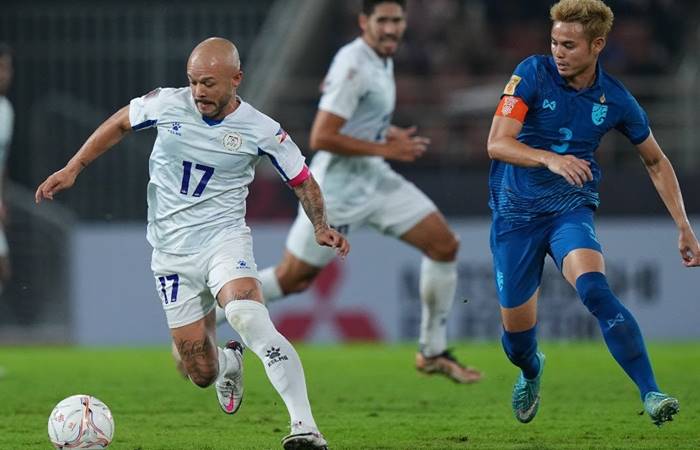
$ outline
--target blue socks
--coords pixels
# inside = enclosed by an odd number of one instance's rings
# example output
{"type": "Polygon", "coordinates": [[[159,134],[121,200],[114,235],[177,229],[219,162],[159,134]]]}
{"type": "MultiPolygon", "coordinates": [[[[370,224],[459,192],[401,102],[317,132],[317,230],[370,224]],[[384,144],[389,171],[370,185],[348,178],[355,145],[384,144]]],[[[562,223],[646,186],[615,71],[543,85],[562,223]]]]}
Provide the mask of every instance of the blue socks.
{"type": "Polygon", "coordinates": [[[618,363],[639,388],[642,400],[649,391],[659,391],[654,376],[639,326],[632,315],[611,291],[605,275],[599,272],[589,272],[578,277],[576,281],[576,288],[580,297],[587,308],[598,320],[605,341],[610,352],[618,363]]]}
{"type": "Polygon", "coordinates": [[[501,341],[505,352],[510,361],[521,369],[525,378],[529,380],[535,379],[539,372],[540,368],[539,360],[536,356],[537,351],[536,330],[536,326],[528,330],[519,332],[509,332],[504,330],[501,341]]]}

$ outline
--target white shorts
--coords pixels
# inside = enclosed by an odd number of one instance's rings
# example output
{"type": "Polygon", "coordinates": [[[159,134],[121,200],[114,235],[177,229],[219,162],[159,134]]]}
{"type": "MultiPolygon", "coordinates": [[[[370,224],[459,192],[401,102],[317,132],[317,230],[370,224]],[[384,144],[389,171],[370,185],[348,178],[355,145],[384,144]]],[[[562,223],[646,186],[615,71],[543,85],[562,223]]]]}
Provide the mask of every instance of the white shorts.
{"type": "MultiPolygon", "coordinates": [[[[365,225],[369,225],[384,234],[396,237],[400,237],[412,228],[427,216],[437,210],[435,204],[419,189],[412,183],[393,171],[388,171],[385,178],[390,182],[379,184],[390,188],[378,189],[361,213],[351,220],[341,223],[334,219],[334,212],[330,207],[327,211],[329,225],[345,235],[365,225]]],[[[287,250],[297,258],[316,267],[324,267],[336,256],[335,249],[318,245],[315,239],[313,227],[300,205],[297,216],[289,232],[286,243],[287,250]]]]}
{"type": "Polygon", "coordinates": [[[259,279],[256,262],[254,261],[250,231],[247,227],[240,235],[231,236],[210,245],[200,252],[187,255],[176,255],[153,250],[151,264],[151,268],[154,274],[156,287],[164,310],[169,328],[176,328],[196,322],[206,316],[216,305],[216,295],[227,282],[239,278],[249,277],[259,279]]]}

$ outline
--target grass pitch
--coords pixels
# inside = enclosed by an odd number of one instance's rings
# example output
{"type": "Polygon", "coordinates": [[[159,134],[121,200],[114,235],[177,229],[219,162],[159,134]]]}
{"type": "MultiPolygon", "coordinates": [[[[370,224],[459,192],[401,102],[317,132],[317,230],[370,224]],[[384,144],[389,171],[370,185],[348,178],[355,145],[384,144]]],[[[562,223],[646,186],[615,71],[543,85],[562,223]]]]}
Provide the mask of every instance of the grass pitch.
{"type": "MultiPolygon", "coordinates": [[[[510,392],[517,370],[508,362],[497,344],[467,344],[457,346],[457,357],[485,370],[486,379],[477,385],[458,385],[440,377],[426,377],[413,369],[414,345],[297,346],[305,367],[310,398],[316,419],[333,449],[611,449],[615,448],[654,449],[700,449],[700,344],[657,344],[649,348],[660,386],[680,399],[682,409],[676,420],[657,429],[646,416],[636,415],[642,409],[635,387],[609,355],[602,342],[577,344],[544,343],[541,347],[548,357],[542,385],[542,403],[536,420],[526,425],[516,422],[510,410],[510,392]]],[[[213,388],[201,389],[179,377],[173,367],[168,348],[0,348],[0,364],[6,372],[0,380],[0,450],[51,449],[47,436],[47,418],[54,405],[64,397],[78,393],[93,394],[111,407],[117,427],[111,450],[182,450],[281,449],[280,439],[289,432],[287,411],[269,383],[259,360],[250,351],[245,354],[245,401],[236,416],[226,416],[219,409],[213,388]]]]}

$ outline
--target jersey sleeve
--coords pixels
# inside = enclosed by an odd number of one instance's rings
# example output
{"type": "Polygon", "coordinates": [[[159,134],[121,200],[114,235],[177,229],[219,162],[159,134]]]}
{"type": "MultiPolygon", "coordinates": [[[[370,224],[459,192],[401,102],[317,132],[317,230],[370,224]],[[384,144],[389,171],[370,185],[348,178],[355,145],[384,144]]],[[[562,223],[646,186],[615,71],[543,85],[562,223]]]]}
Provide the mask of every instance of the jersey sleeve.
{"type": "Polygon", "coordinates": [[[305,158],[296,144],[283,128],[279,127],[277,132],[273,135],[265,136],[259,144],[258,153],[261,155],[267,156],[281,177],[290,187],[294,187],[300,184],[304,181],[309,178],[310,174],[309,170],[305,163],[305,158]]]}
{"type": "Polygon", "coordinates": [[[531,105],[535,104],[537,96],[537,59],[532,56],[519,64],[505,87],[495,113],[498,116],[512,118],[523,123],[531,105]]]}
{"type": "Polygon", "coordinates": [[[140,97],[135,98],[130,101],[129,108],[129,118],[132,130],[136,131],[153,127],[157,125],[159,115],[163,98],[166,96],[166,89],[157,88],[152,91],[140,97]]]}
{"type": "Polygon", "coordinates": [[[528,107],[532,107],[536,102],[538,94],[537,72],[539,64],[537,58],[533,56],[522,61],[516,68],[513,74],[504,89],[502,96],[512,96],[520,98],[528,107]]]}
{"type": "Polygon", "coordinates": [[[319,104],[319,109],[335,114],[347,120],[352,116],[366,90],[364,84],[362,73],[359,69],[358,64],[353,60],[340,57],[336,57],[333,62],[325,79],[322,86],[322,95],[319,104]]]}
{"type": "Polygon", "coordinates": [[[625,135],[629,139],[632,144],[637,145],[646,140],[650,134],[650,130],[649,121],[646,113],[639,103],[631,94],[627,93],[627,107],[625,113],[616,127],[616,129],[625,135]]]}

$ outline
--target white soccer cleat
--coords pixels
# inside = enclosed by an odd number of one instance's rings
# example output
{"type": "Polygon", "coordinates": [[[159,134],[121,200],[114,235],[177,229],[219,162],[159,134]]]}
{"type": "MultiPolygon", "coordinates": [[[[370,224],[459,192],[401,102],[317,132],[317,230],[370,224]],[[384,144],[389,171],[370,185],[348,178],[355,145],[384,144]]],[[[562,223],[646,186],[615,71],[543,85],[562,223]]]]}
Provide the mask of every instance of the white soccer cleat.
{"type": "Polygon", "coordinates": [[[226,414],[235,414],[240,407],[242,402],[244,389],[243,388],[243,363],[242,358],[243,346],[235,340],[230,340],[221,351],[228,352],[232,352],[239,364],[238,369],[234,371],[227,372],[216,381],[215,388],[220,406],[226,414]]]}
{"type": "Polygon", "coordinates": [[[328,446],[326,440],[317,428],[307,427],[300,423],[292,424],[291,434],[282,439],[283,448],[286,450],[328,450],[328,446]]]}

